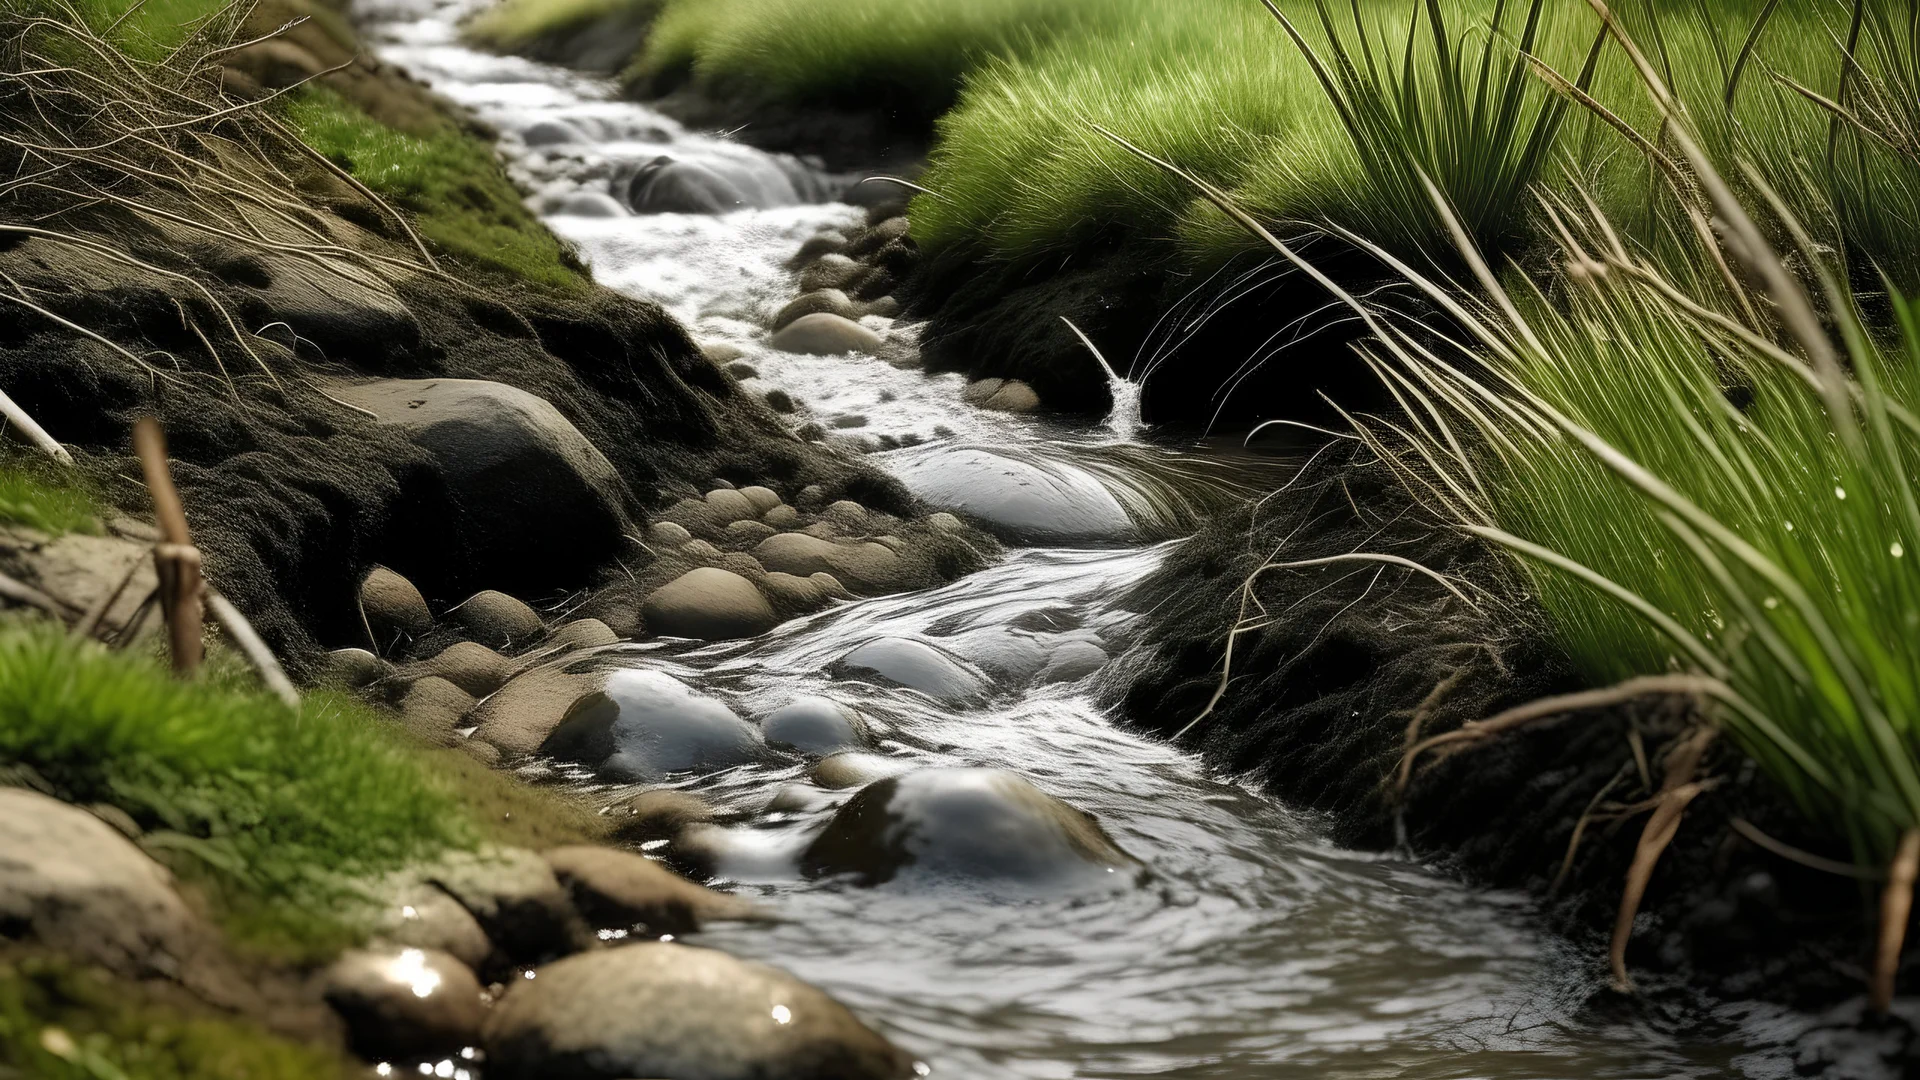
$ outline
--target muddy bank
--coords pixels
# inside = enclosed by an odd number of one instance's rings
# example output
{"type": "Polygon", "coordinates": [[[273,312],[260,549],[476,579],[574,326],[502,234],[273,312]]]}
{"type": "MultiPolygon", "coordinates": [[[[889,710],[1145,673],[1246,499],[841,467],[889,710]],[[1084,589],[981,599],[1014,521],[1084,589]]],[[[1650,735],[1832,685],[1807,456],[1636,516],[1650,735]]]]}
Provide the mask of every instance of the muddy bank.
{"type": "MultiPolygon", "coordinates": [[[[1583,688],[1556,650],[1512,565],[1481,543],[1439,526],[1385,471],[1335,444],[1279,491],[1243,514],[1213,523],[1136,590],[1132,603],[1145,613],[1140,643],[1126,656],[1136,675],[1120,695],[1129,722],[1176,739],[1220,770],[1250,779],[1292,802],[1326,813],[1337,835],[1363,847],[1404,847],[1486,884],[1527,889],[1547,898],[1557,926],[1591,944],[1599,966],[1645,815],[1639,804],[1661,788],[1665,766],[1692,719],[1681,705],[1657,700],[1552,717],[1492,741],[1418,759],[1404,793],[1397,787],[1403,752],[1414,735],[1432,736],[1546,695],[1583,688]],[[1471,604],[1427,576],[1396,565],[1358,561],[1288,568],[1278,564],[1342,556],[1355,551],[1408,558],[1459,583],[1471,604]],[[1234,636],[1230,668],[1224,663],[1227,636],[1243,618],[1248,629],[1234,636]]],[[[1637,1005],[1603,990],[1592,1007],[1685,1011],[1690,989],[1824,1009],[1860,996],[1877,923],[1878,889],[1765,851],[1734,826],[1737,821],[1783,843],[1845,861],[1808,829],[1782,792],[1724,740],[1711,748],[1702,771],[1712,788],[1693,803],[1652,878],[1626,958],[1647,999],[1637,1005]]],[[[1898,1024],[1902,1058],[1911,1069],[1916,1041],[1898,1024]]],[[[1920,970],[1920,950],[1908,949],[1902,975],[1920,970]]]]}

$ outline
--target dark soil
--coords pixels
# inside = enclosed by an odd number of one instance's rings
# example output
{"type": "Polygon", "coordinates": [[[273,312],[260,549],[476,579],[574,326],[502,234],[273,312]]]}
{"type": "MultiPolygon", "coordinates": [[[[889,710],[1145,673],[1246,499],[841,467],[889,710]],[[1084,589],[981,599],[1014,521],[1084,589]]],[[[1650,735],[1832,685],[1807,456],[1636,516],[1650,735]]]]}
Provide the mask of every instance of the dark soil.
{"type": "MultiPolygon", "coordinates": [[[[1404,797],[1393,784],[1411,722],[1429,736],[1540,696],[1581,688],[1577,673],[1550,647],[1540,614],[1526,605],[1527,585],[1506,560],[1423,511],[1384,468],[1337,444],[1323,450],[1286,488],[1234,519],[1216,521],[1137,589],[1132,603],[1145,613],[1121,706],[1129,723],[1179,739],[1224,773],[1248,777],[1289,802],[1323,812],[1342,842],[1376,848],[1402,847],[1481,883],[1542,893],[1561,928],[1592,943],[1601,969],[1624,877],[1646,816],[1591,823],[1559,889],[1552,888],[1577,823],[1611,780],[1609,802],[1636,803],[1652,794],[1635,765],[1630,734],[1643,741],[1652,789],[1661,784],[1663,754],[1691,718],[1657,703],[1562,716],[1439,760],[1424,759],[1404,797]],[[1246,593],[1242,584],[1264,564],[1352,553],[1401,555],[1462,582],[1486,610],[1474,611],[1426,576],[1397,566],[1361,562],[1265,571],[1246,593]],[[1263,625],[1237,637],[1231,680],[1212,713],[1197,721],[1219,684],[1227,635],[1242,613],[1263,625]]],[[[1877,892],[1763,851],[1730,828],[1738,816],[1785,843],[1835,857],[1831,840],[1808,832],[1781,792],[1724,741],[1707,761],[1718,786],[1695,801],[1653,877],[1629,951],[1630,968],[1659,1006],[1661,988],[1702,987],[1724,998],[1759,998],[1819,1008],[1861,995],[1876,920],[1877,892]]],[[[1909,948],[1902,972],[1920,975],[1920,949],[1909,948]]],[[[1606,991],[1595,1007],[1614,1008],[1606,991]]]]}

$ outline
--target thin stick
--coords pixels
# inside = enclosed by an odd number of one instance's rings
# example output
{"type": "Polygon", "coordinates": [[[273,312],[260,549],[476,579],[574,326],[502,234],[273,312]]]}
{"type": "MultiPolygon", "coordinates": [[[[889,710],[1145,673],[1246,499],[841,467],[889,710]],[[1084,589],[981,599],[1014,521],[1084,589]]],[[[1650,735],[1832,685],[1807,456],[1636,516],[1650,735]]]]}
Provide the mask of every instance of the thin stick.
{"type": "Polygon", "coordinates": [[[0,412],[28,441],[47,454],[63,464],[72,465],[73,461],[71,454],[9,396],[0,389],[0,412]]]}
{"type": "Polygon", "coordinates": [[[134,443],[153,502],[163,541],[153,548],[161,605],[167,621],[173,664],[176,673],[187,674],[197,670],[205,651],[200,627],[204,618],[201,554],[192,544],[186,517],[168,469],[164,436],[157,421],[145,416],[135,424],[134,443]]]}
{"type": "Polygon", "coordinates": [[[1610,961],[1617,991],[1632,993],[1633,985],[1627,969],[1625,955],[1635,921],[1653,870],[1676,834],[1688,804],[1712,784],[1694,780],[1704,755],[1718,735],[1718,727],[1702,726],[1674,746],[1667,756],[1662,790],[1653,801],[1652,812],[1637,845],[1633,861],[1629,867],[1610,948],[1610,961]]]}
{"type": "Polygon", "coordinates": [[[207,610],[254,667],[268,688],[293,710],[298,711],[301,703],[300,695],[271,651],[241,612],[219,592],[209,589],[205,598],[207,610]]]}
{"type": "Polygon", "coordinates": [[[1912,828],[1904,833],[1888,874],[1888,879],[1882,894],[1879,939],[1870,985],[1870,1005],[1878,1013],[1885,1015],[1890,1009],[1895,989],[1895,982],[1912,906],[1916,877],[1920,875],[1920,828],[1912,828]]]}

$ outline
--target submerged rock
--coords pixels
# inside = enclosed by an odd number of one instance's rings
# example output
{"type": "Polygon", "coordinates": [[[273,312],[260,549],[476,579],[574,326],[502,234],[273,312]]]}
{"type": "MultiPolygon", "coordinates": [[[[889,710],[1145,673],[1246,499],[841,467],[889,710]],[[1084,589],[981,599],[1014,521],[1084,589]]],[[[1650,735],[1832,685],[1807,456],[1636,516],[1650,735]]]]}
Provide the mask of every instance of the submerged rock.
{"type": "Polygon", "coordinates": [[[620,1080],[635,1077],[671,1077],[683,1080],[892,1080],[913,1076],[912,1058],[866,1027],[827,994],[777,969],[736,959],[719,952],[675,944],[640,943],[575,956],[541,968],[531,980],[516,982],[489,1017],[483,1039],[489,1080],[620,1080]]]}
{"type": "Polygon", "coordinates": [[[1018,543],[1124,542],[1137,535],[1133,522],[1114,495],[1091,472],[1059,463],[1018,460],[980,448],[954,446],[895,463],[896,474],[914,495],[935,506],[970,516],[1004,539],[1018,543]]]}
{"type": "Polygon", "coordinates": [[[642,616],[648,629],[658,635],[706,640],[722,640],[755,636],[774,628],[781,620],[767,599],[750,580],[727,570],[704,566],[690,571],[650,593],[642,603],[642,616]]]}
{"type": "Polygon", "coordinates": [[[832,668],[837,675],[874,679],[915,690],[944,703],[959,705],[977,703],[987,695],[987,683],[977,672],[958,659],[927,643],[907,638],[890,637],[873,640],[858,647],[835,664],[832,668]]]}
{"type": "Polygon", "coordinates": [[[879,354],[884,349],[884,341],[878,334],[845,317],[825,312],[818,312],[802,316],[775,333],[770,341],[771,348],[784,352],[809,355],[879,354]]]}
{"type": "Polygon", "coordinates": [[[414,948],[355,949],[339,958],[322,975],[323,996],[344,1020],[354,1052],[368,1059],[425,1057],[454,1051],[476,1044],[486,1012],[481,984],[465,963],[444,952],[414,948]]]}
{"type": "Polygon", "coordinates": [[[1064,643],[1053,651],[1046,665],[1038,674],[1038,682],[1045,683],[1076,681],[1096,673],[1108,662],[1109,657],[1105,650],[1092,642],[1076,640],[1064,643]]]}
{"type": "Polygon", "coordinates": [[[823,756],[843,751],[862,749],[869,745],[870,738],[866,722],[857,711],[839,702],[821,696],[803,696],[778,709],[763,720],[762,729],[767,742],[775,746],[823,756]]]}
{"type": "Polygon", "coordinates": [[[611,779],[656,783],[675,773],[712,771],[761,760],[767,752],[759,730],[717,700],[695,692],[669,675],[654,671],[624,670],[607,674],[602,689],[579,700],[539,748],[543,754],[593,767],[611,779]]]}
{"type": "Polygon", "coordinates": [[[928,878],[1049,890],[1113,886],[1132,883],[1142,867],[1113,843],[1092,817],[1043,792],[1015,774],[993,769],[923,769],[871,784],[847,802],[803,854],[802,869],[811,875],[851,873],[867,884],[880,884],[907,874],[928,878]]]}
{"type": "Polygon", "coordinates": [[[832,790],[842,790],[859,787],[911,771],[912,763],[905,759],[864,752],[842,752],[828,756],[815,765],[808,777],[818,786],[832,790]]]}

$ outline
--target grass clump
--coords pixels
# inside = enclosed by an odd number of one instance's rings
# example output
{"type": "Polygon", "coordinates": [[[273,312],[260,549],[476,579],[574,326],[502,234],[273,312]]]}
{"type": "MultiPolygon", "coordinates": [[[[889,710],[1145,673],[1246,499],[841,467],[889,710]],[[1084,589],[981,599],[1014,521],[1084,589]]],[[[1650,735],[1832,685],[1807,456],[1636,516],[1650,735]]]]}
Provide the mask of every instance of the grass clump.
{"type": "Polygon", "coordinates": [[[98,534],[101,530],[99,501],[95,491],[68,468],[13,454],[0,455],[0,524],[21,525],[55,537],[68,533],[98,534]]]}
{"type": "Polygon", "coordinates": [[[156,661],[72,641],[47,623],[0,622],[0,762],[32,767],[67,801],[117,805],[149,831],[146,843],[206,889],[244,940],[292,952],[341,944],[355,933],[337,917],[350,899],[349,879],[381,873],[456,846],[472,845],[482,836],[450,789],[388,725],[347,698],[326,694],[309,697],[299,715],[250,683],[238,669],[197,682],[174,680],[156,661]]]}
{"type": "Polygon", "coordinates": [[[0,1075],[57,1080],[321,1080],[361,1075],[361,1070],[335,1052],[280,1038],[245,1020],[189,1004],[163,1001],[147,988],[46,957],[16,955],[0,959],[0,1075]]]}
{"type": "Polygon", "coordinates": [[[329,89],[313,88],[298,94],[287,107],[286,116],[300,138],[384,198],[412,215],[417,232],[438,248],[468,263],[552,288],[574,290],[588,283],[576,256],[530,212],[497,161],[491,146],[476,136],[452,127],[422,135],[411,135],[386,126],[329,89]]]}

